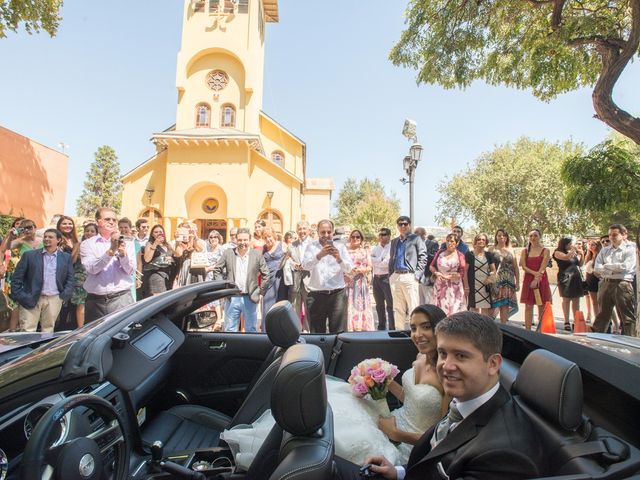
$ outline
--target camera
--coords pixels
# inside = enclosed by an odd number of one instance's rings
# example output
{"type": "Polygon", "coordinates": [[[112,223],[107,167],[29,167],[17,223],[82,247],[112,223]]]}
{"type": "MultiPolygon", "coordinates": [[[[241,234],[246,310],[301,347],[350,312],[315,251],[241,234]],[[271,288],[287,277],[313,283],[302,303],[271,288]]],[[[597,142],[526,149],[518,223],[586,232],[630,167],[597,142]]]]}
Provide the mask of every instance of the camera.
{"type": "Polygon", "coordinates": [[[21,236],[23,234],[24,230],[23,228],[18,227],[13,229],[13,235],[16,236],[21,236]]]}

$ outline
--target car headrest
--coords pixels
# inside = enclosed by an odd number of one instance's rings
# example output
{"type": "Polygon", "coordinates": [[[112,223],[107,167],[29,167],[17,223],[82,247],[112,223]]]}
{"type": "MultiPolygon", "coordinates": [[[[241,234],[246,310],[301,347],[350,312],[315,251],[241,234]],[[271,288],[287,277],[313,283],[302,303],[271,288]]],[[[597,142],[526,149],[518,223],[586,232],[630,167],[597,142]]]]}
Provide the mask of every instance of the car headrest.
{"type": "Polygon", "coordinates": [[[297,343],[300,336],[300,320],[292,304],[285,300],[274,304],[266,314],[264,319],[266,332],[272,344],[286,349],[297,343]]]}
{"type": "Polygon", "coordinates": [[[576,364],[553,353],[539,348],[528,355],[521,366],[514,385],[514,390],[526,404],[550,421],[566,430],[574,431],[580,426],[582,419],[583,397],[583,388],[580,370],[576,364]]]}
{"type": "Polygon", "coordinates": [[[271,408],[274,419],[283,430],[294,435],[303,435],[307,436],[317,432],[324,423],[327,409],[327,396],[325,378],[324,359],[321,349],[315,345],[307,344],[298,344],[287,349],[282,358],[281,364],[273,382],[271,394],[271,408]]]}

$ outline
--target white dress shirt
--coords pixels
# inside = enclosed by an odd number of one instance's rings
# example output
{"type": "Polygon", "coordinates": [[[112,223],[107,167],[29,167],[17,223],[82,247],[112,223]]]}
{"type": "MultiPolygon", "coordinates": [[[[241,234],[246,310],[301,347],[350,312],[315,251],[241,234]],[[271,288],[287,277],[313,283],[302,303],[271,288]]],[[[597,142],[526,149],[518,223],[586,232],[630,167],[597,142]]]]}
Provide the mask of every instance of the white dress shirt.
{"type": "Polygon", "coordinates": [[[313,241],[307,246],[303,260],[303,269],[311,272],[309,282],[307,286],[309,291],[335,290],[345,287],[344,274],[352,271],[352,263],[351,258],[345,246],[340,243],[335,243],[334,246],[338,251],[342,261],[340,264],[332,255],[327,255],[318,260],[317,255],[322,248],[319,241],[313,241]]]}
{"type": "Polygon", "coordinates": [[[627,240],[623,240],[617,248],[611,245],[602,249],[596,258],[594,268],[594,272],[603,279],[617,279],[632,282],[635,274],[637,257],[635,244],[627,240]]]}
{"type": "MultiPolygon", "coordinates": [[[[498,391],[500,387],[500,383],[498,381],[492,388],[483,394],[473,399],[462,402],[457,402],[455,398],[453,400],[463,418],[462,421],[451,424],[450,431],[456,428],[466,418],[492,398],[498,391]]],[[[404,480],[406,473],[404,466],[396,466],[397,476],[398,480],[404,480]]]]}
{"type": "Polygon", "coordinates": [[[247,251],[244,256],[236,255],[235,276],[235,282],[237,286],[243,294],[247,294],[247,282],[248,268],[249,252],[247,251]]]}
{"type": "Polygon", "coordinates": [[[374,247],[371,252],[371,256],[373,268],[373,275],[389,275],[390,243],[387,243],[384,247],[380,243],[374,247]]]}

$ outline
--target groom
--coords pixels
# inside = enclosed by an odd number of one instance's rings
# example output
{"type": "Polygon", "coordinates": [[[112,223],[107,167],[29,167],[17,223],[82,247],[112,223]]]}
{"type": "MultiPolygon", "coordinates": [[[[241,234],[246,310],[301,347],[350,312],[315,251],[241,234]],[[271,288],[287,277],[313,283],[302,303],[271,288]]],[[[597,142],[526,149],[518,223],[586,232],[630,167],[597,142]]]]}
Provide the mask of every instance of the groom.
{"type": "MultiPolygon", "coordinates": [[[[536,477],[544,474],[541,446],[530,422],[506,390],[499,385],[499,372],[501,364],[502,333],[492,319],[477,313],[466,311],[454,314],[439,322],[436,328],[438,349],[437,372],[446,394],[453,397],[448,414],[425,434],[413,448],[407,466],[394,466],[382,456],[373,456],[366,459],[364,464],[372,464],[368,470],[379,478],[405,480],[473,478],[479,480],[511,480],[536,477]]],[[[358,467],[338,458],[338,479],[360,479],[358,467]]]]}

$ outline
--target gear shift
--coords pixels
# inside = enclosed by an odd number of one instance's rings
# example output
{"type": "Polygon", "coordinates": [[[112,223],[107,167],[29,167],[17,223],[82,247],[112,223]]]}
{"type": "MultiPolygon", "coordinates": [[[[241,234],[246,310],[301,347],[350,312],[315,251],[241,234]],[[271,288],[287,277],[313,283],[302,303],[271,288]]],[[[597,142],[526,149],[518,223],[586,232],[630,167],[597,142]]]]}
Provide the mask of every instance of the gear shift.
{"type": "Polygon", "coordinates": [[[163,460],[163,445],[161,441],[155,441],[151,446],[151,453],[152,457],[151,462],[152,466],[170,474],[175,478],[187,480],[206,480],[206,476],[203,474],[180,465],[174,462],[163,460]]]}

